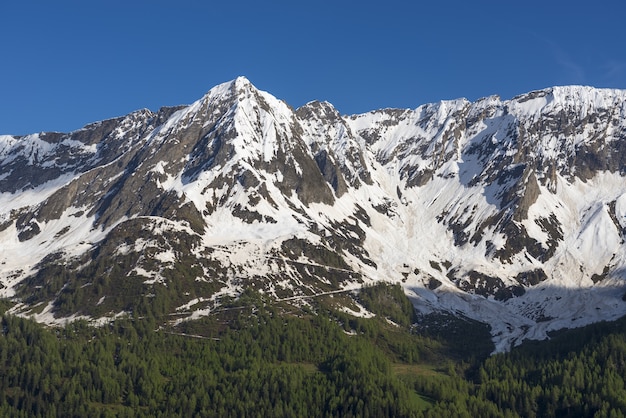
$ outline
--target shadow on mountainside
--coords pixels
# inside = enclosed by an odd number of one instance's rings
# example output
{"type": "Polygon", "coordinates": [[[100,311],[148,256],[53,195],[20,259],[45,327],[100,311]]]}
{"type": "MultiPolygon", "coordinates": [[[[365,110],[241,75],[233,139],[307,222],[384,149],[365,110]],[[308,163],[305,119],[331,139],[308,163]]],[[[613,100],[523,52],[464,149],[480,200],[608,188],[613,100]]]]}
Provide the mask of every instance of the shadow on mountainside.
{"type": "Polygon", "coordinates": [[[440,286],[436,289],[407,288],[415,292],[416,297],[410,298],[416,310],[425,314],[444,312],[478,321],[489,325],[496,352],[506,351],[526,340],[543,340],[549,338],[550,333],[563,329],[576,328],[604,321],[613,321],[626,316],[626,282],[624,278],[625,269],[620,269],[610,278],[592,286],[581,288],[567,287],[543,283],[525,288],[525,294],[499,302],[493,298],[464,292],[448,286],[440,286]]]}

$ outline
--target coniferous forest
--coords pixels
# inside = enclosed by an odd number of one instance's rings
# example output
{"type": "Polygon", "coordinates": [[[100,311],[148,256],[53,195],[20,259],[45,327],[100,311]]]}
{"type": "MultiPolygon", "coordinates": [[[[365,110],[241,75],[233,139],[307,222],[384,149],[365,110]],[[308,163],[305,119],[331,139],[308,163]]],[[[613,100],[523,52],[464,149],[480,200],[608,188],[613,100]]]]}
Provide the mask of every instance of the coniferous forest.
{"type": "MultiPolygon", "coordinates": [[[[359,301],[378,316],[369,319],[353,317],[332,308],[332,297],[320,302],[315,312],[307,308],[296,310],[267,302],[261,295],[249,292],[218,314],[172,327],[153,317],[126,317],[97,328],[79,320],[63,328],[48,328],[27,319],[3,315],[0,330],[0,417],[308,417],[553,417],[620,417],[626,415],[626,319],[557,333],[549,341],[528,342],[508,353],[493,355],[488,330],[481,324],[445,316],[418,318],[399,286],[377,286],[362,290],[359,301]]],[[[11,305],[2,303],[2,313],[11,305]]]]}

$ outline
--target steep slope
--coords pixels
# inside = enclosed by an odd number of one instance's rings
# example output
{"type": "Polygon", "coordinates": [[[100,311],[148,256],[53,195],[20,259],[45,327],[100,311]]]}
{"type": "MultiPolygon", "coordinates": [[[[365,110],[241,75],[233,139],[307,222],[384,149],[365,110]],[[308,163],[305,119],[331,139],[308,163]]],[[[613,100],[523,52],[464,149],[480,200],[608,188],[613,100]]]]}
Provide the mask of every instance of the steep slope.
{"type": "Polygon", "coordinates": [[[413,111],[379,111],[350,118],[353,131],[369,144],[377,159],[395,178],[394,188],[402,192],[403,206],[414,211],[401,219],[423,218],[424,222],[418,225],[406,223],[404,237],[419,237],[389,251],[383,259],[393,259],[404,253],[403,265],[417,276],[407,281],[416,283],[415,291],[422,301],[457,309],[474,318],[499,317],[490,321],[496,334],[510,336],[514,334],[544,338],[546,330],[595,320],[600,317],[613,318],[623,314],[623,246],[620,210],[617,205],[624,193],[622,154],[624,131],[624,92],[577,87],[564,87],[535,92],[504,102],[493,96],[472,104],[462,100],[423,106],[413,111]],[[488,299],[470,297],[456,294],[459,289],[488,299]],[[436,289],[434,295],[422,287],[436,289]]]}
{"type": "MultiPolygon", "coordinates": [[[[316,295],[348,291],[376,281],[401,282],[422,314],[444,309],[489,323],[499,350],[525,338],[545,338],[547,331],[625,315],[624,290],[626,206],[625,156],[626,132],[626,92],[573,86],[540,90],[505,101],[493,96],[478,101],[456,100],[424,105],[412,110],[387,109],[346,117],[326,102],[312,102],[296,110],[241,78],[215,87],[193,105],[132,113],[125,117],[99,122],[69,134],[49,133],[20,137],[0,136],[0,292],[23,302],[14,311],[34,315],[42,321],[55,322],[81,315],[97,318],[128,312],[178,315],[180,320],[202,316],[249,288],[282,302],[308,305],[316,295]]],[[[356,304],[342,308],[357,314],[356,304]]]]}

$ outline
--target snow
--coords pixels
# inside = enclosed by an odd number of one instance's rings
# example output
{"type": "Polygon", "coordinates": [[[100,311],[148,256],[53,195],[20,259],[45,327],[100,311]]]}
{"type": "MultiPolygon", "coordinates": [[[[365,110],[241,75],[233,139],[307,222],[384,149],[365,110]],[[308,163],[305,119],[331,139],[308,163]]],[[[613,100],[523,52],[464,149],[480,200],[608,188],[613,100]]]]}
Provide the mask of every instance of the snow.
{"type": "MultiPolygon", "coordinates": [[[[40,313],[32,313],[32,309],[21,304],[17,305],[8,311],[8,313],[31,319],[37,322],[52,326],[57,326],[61,327],[78,320],[83,319],[87,320],[92,319],[86,316],[74,314],[68,317],[56,318],[53,313],[54,303],[49,301],[40,313]]],[[[31,308],[37,308],[37,306],[31,308]]]]}
{"type": "MultiPolygon", "coordinates": [[[[522,115],[537,114],[549,106],[563,103],[566,94],[577,95],[584,103],[591,103],[597,98],[585,96],[587,89],[572,88],[563,90],[521,103],[509,103],[511,114],[505,116],[497,111],[491,111],[492,119],[467,130],[460,140],[457,158],[440,167],[437,175],[414,195],[402,186],[402,181],[377,178],[376,183],[383,186],[390,197],[397,186],[403,190],[404,197],[396,212],[398,218],[388,218],[369,211],[373,231],[367,231],[366,249],[381,256],[376,259],[381,280],[401,279],[399,272],[406,265],[419,267],[419,275],[409,274],[404,284],[408,294],[412,294],[418,309],[445,308],[491,324],[498,352],[525,338],[546,338],[548,330],[587,324],[606,317],[615,318],[626,313],[621,297],[624,291],[624,282],[611,280],[612,286],[606,288],[603,282],[592,288],[591,275],[601,273],[607,264],[616,269],[624,263],[623,256],[614,257],[623,251],[622,239],[608,212],[608,204],[616,198],[616,215],[620,225],[626,224],[625,180],[619,174],[601,173],[587,183],[577,180],[571,183],[562,178],[557,180],[558,193],[554,194],[542,186],[538,200],[529,210],[528,219],[521,221],[529,234],[547,247],[549,235],[534,221],[555,214],[560,224],[566,228],[563,243],[558,247],[556,256],[544,267],[550,278],[538,292],[531,287],[524,296],[502,303],[464,294],[449,286],[443,286],[435,292],[423,288],[424,274],[449,284],[444,273],[428,267],[429,260],[446,260],[466,270],[473,269],[508,280],[521,272],[542,266],[536,260],[516,257],[514,264],[499,264],[496,260],[486,258],[484,245],[465,246],[452,251],[450,232],[440,223],[409,223],[413,219],[432,219],[443,213],[445,221],[470,222],[466,230],[475,231],[480,223],[496,212],[498,197],[507,186],[476,189],[463,187],[484,170],[483,162],[459,150],[489,138],[495,144],[507,147],[508,136],[499,137],[522,115]],[[525,303],[549,311],[552,321],[540,322],[518,313],[525,303]],[[566,289],[572,289],[562,304],[555,304],[554,300],[566,289]],[[568,308],[567,303],[573,304],[575,312],[568,308]],[[602,304],[606,309],[594,309],[602,304]],[[581,274],[583,259],[586,266],[581,274]],[[414,212],[407,211],[410,205],[414,212]]],[[[404,165],[423,167],[423,163],[412,151],[405,154],[397,152],[416,138],[432,138],[426,153],[433,153],[442,131],[449,127],[441,117],[435,118],[442,130],[421,131],[407,119],[418,120],[417,112],[428,113],[429,107],[425,106],[394,124],[377,132],[383,137],[373,147],[384,162],[389,157],[388,169],[375,170],[382,177],[395,173],[404,165]]],[[[571,153],[589,136],[589,131],[570,137],[543,137],[535,152],[545,158],[561,158],[556,151],[563,141],[569,141],[571,153]]],[[[354,132],[369,132],[388,115],[377,112],[364,115],[351,116],[348,120],[354,132]]],[[[489,240],[499,249],[505,242],[505,237],[488,229],[482,241],[489,240]]],[[[486,106],[502,106],[497,98],[485,102],[486,106]]],[[[505,155],[515,156],[515,149],[504,148],[505,155]]]]}
{"type": "MultiPolygon", "coordinates": [[[[208,271],[196,280],[219,280],[223,286],[218,292],[191,299],[177,308],[181,312],[192,310],[191,319],[214,312],[223,296],[236,297],[244,288],[241,278],[280,277],[261,291],[275,296],[281,289],[294,291],[293,301],[359,288],[363,283],[347,282],[334,292],[319,292],[312,283],[303,283],[296,267],[312,270],[323,266],[305,256],[290,261],[279,254],[283,242],[296,237],[323,246],[328,238],[357,240],[359,235],[350,231],[339,237],[332,225],[344,223],[359,228],[366,233],[363,246],[375,266],[344,250],[342,254],[351,272],[360,273],[365,284],[383,281],[401,284],[417,309],[425,313],[443,309],[490,323],[497,352],[528,338],[546,338],[548,331],[626,315],[626,305],[621,299],[625,289],[626,252],[622,241],[626,220],[626,183],[619,173],[600,173],[586,181],[557,175],[554,184],[539,185],[539,195],[519,225],[546,249],[553,244],[551,235],[540,226],[547,219],[555,220],[563,235],[552,258],[542,263],[522,251],[507,262],[493,258],[493,250],[505,247],[508,238],[489,222],[501,209],[501,196],[521,179],[513,178],[501,183],[484,180],[499,158],[508,158],[507,170],[516,169],[519,143],[522,139],[532,145],[530,158],[561,164],[601,129],[609,135],[621,126],[587,125],[570,135],[529,134],[520,140],[509,133],[568,108],[582,119],[592,105],[626,117],[625,95],[623,91],[576,87],[552,88],[502,102],[496,95],[472,103],[462,99],[424,105],[412,110],[384,110],[342,118],[329,103],[310,104],[319,108],[314,118],[300,121],[286,104],[267,93],[255,89],[247,79],[239,78],[212,88],[203,98],[174,113],[165,123],[138,140],[149,146],[165,141],[179,141],[178,133],[191,126],[224,133],[234,148],[232,159],[214,164],[191,181],[171,168],[181,161],[151,161],[151,170],[163,191],[174,191],[186,202],[192,202],[201,214],[216,201],[222,202],[205,216],[206,228],[199,235],[185,224],[150,216],[153,234],[174,230],[201,237],[193,255],[219,262],[225,270],[216,278],[208,271]],[[314,150],[326,150],[346,175],[367,172],[372,182],[362,182],[336,199],[333,205],[301,203],[296,192],[283,194],[276,185],[283,180],[282,172],[267,168],[280,154],[291,159],[294,147],[308,144],[311,158],[314,150]],[[460,291],[454,282],[473,270],[502,280],[506,285],[516,285],[517,274],[542,267],[549,279],[527,289],[525,294],[503,302],[460,291]],[[243,171],[253,174],[271,197],[267,199],[254,187],[246,189],[238,183],[215,188],[207,187],[221,176],[234,176],[243,171]],[[232,214],[236,206],[275,221],[246,221],[232,214]],[[472,236],[478,230],[482,238],[456,245],[452,225],[472,236]],[[413,174],[432,171],[432,178],[420,186],[409,186],[413,174]],[[473,150],[489,144],[491,152],[486,158],[473,150]],[[591,278],[603,273],[608,266],[611,273],[595,285],[591,278]],[[370,224],[354,218],[359,211],[365,211],[370,224]],[[431,278],[442,283],[435,291],[427,288],[431,278]],[[307,296],[297,295],[297,289],[307,291],[307,296]]],[[[103,239],[111,228],[127,219],[118,219],[106,230],[94,228],[95,216],[88,216],[93,207],[68,207],[57,220],[37,223],[42,231],[28,241],[19,242],[15,222],[0,233],[0,270],[1,296],[11,296],[15,285],[35,271],[37,263],[49,253],[60,252],[67,258],[77,257],[103,239]]],[[[78,174],[67,174],[34,189],[0,194],[0,223],[10,219],[12,211],[36,207],[60,188],[76,178],[78,174]]],[[[0,136],[0,160],[5,166],[19,155],[28,156],[30,164],[41,163],[43,156],[54,156],[55,146],[34,135],[22,138],[0,136]]],[[[117,249],[117,254],[139,253],[140,260],[130,273],[144,277],[147,284],[164,283],[162,272],[178,260],[173,249],[159,247],[154,256],[162,269],[151,272],[144,267],[144,250],[156,247],[149,239],[138,239],[117,249]]],[[[140,126],[140,113],[133,119],[130,115],[115,133],[120,138],[140,126]]],[[[49,304],[34,318],[47,323],[55,323],[49,304]]],[[[367,317],[372,314],[357,304],[343,310],[351,315],[367,317]]],[[[92,154],[98,148],[64,140],[60,143],[92,154]]]]}
{"type": "Polygon", "coordinates": [[[591,271],[598,271],[598,264],[602,259],[597,257],[586,258],[593,254],[615,254],[618,250],[621,243],[620,235],[607,211],[607,207],[601,202],[589,208],[589,213],[583,216],[581,229],[571,250],[576,250],[580,256],[581,259],[585,259],[585,264],[591,271]]]}
{"type": "Polygon", "coordinates": [[[66,174],[44,183],[34,188],[22,190],[15,193],[5,192],[0,193],[0,213],[7,214],[17,209],[36,206],[47,199],[50,196],[59,189],[72,181],[76,176],[73,174],[66,174]]]}
{"type": "MultiPolygon", "coordinates": [[[[14,223],[0,233],[0,241],[2,245],[2,252],[0,252],[0,283],[7,287],[0,289],[0,297],[11,297],[14,293],[14,286],[29,275],[35,272],[37,263],[47,255],[60,252],[68,259],[74,258],[92,248],[95,243],[101,241],[117,223],[104,230],[94,227],[95,216],[89,216],[89,207],[68,207],[59,218],[44,222],[38,222],[41,232],[29,240],[22,242],[18,240],[18,232],[14,223]]],[[[39,199],[32,199],[36,202],[39,199]]]]}
{"type": "Polygon", "coordinates": [[[531,115],[537,115],[554,99],[552,95],[545,92],[544,94],[534,98],[527,100],[513,100],[510,105],[512,109],[516,114],[531,115]]]}
{"type": "Polygon", "coordinates": [[[617,219],[621,227],[626,229],[626,193],[618,197],[616,200],[615,210],[617,219]]]}

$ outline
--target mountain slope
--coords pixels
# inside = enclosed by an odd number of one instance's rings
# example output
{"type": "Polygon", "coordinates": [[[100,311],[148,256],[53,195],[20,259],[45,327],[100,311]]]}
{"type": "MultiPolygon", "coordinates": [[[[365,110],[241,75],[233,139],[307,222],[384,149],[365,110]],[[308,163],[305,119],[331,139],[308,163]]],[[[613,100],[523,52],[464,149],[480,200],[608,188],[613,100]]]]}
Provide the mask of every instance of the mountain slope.
{"type": "MultiPolygon", "coordinates": [[[[296,110],[241,78],[215,87],[193,105],[135,112],[125,117],[95,123],[70,134],[48,133],[19,137],[1,136],[0,143],[0,292],[23,302],[14,310],[51,323],[84,314],[95,319],[125,312],[179,315],[179,321],[206,315],[248,288],[296,305],[311,304],[315,295],[350,291],[378,281],[400,282],[418,310],[424,314],[443,309],[489,323],[499,350],[525,338],[546,338],[546,331],[620,317],[626,313],[624,274],[626,213],[625,147],[626,141],[626,92],[574,86],[540,90],[505,101],[493,96],[474,102],[459,100],[424,105],[412,110],[388,109],[344,117],[327,102],[312,102],[296,110]]],[[[364,314],[358,304],[350,303],[341,309],[364,314]]]]}

